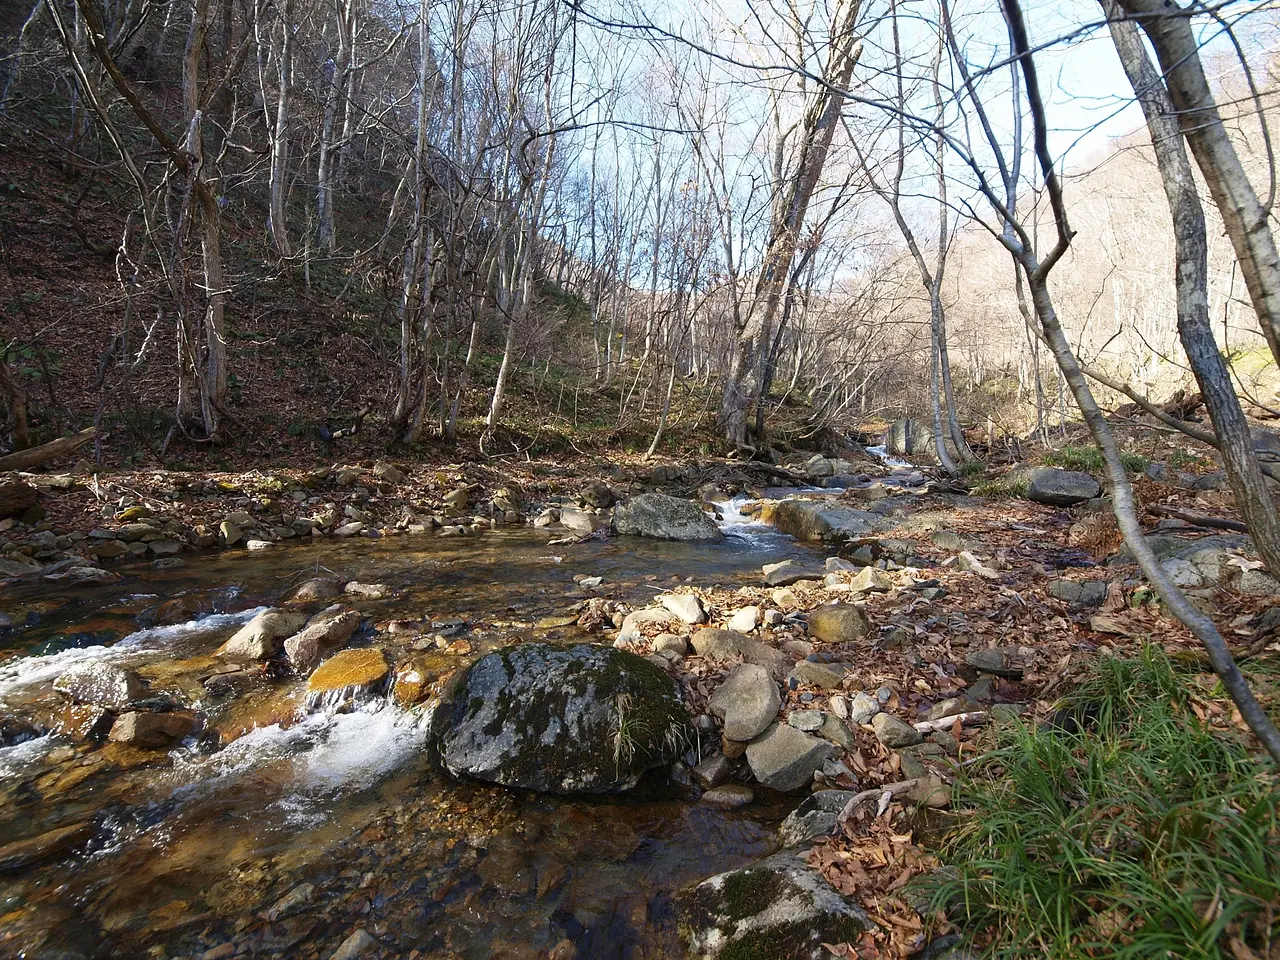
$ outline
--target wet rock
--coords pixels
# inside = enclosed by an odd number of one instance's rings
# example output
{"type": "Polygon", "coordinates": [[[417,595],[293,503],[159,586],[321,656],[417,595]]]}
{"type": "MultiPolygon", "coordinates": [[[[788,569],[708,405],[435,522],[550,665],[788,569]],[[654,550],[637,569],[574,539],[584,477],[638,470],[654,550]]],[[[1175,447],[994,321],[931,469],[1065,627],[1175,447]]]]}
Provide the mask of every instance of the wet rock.
{"type": "Polygon", "coordinates": [[[417,658],[397,667],[392,689],[393,698],[398,705],[406,709],[415,705],[425,699],[429,691],[431,683],[436,679],[438,672],[430,668],[429,663],[425,658],[417,658]]]}
{"type": "Polygon", "coordinates": [[[874,514],[845,505],[828,501],[788,500],[774,505],[762,512],[762,519],[771,523],[781,532],[805,541],[835,543],[861,537],[884,528],[884,521],[874,514]]]}
{"type": "Polygon", "coordinates": [[[852,604],[837,603],[820,606],[810,613],[808,624],[808,632],[811,637],[824,642],[834,644],[850,642],[865,639],[871,633],[871,624],[864,611],[859,607],[852,604]]]}
{"type": "Polygon", "coordinates": [[[122,540],[112,539],[94,545],[90,550],[90,554],[100,560],[105,559],[113,559],[128,553],[127,545],[122,540]]]}
{"type": "Polygon", "coordinates": [[[346,584],[342,591],[348,596],[365,600],[381,600],[390,595],[393,591],[389,585],[378,583],[363,583],[352,581],[346,584]]]}
{"type": "Polygon", "coordinates": [[[284,641],[285,653],[299,675],[309,674],[325,651],[344,644],[354,633],[360,622],[360,614],[353,610],[335,606],[328,608],[315,616],[302,630],[284,641]]]}
{"type": "Polygon", "coordinates": [[[1067,603],[1083,606],[1098,606],[1107,598],[1108,584],[1103,581],[1086,581],[1082,582],[1060,579],[1050,582],[1046,589],[1049,596],[1067,603]]]}
{"type": "Polygon", "coordinates": [[[617,497],[612,489],[604,481],[596,480],[588,483],[580,493],[579,498],[590,506],[601,509],[613,506],[617,501],[617,497]]]}
{"type": "Polygon", "coordinates": [[[48,725],[54,732],[77,741],[85,741],[98,742],[106,738],[115,720],[115,714],[105,708],[87,705],[65,705],[48,716],[48,725]]]}
{"type": "Polygon", "coordinates": [[[733,768],[733,762],[722,754],[716,754],[703,761],[693,768],[694,776],[705,789],[712,789],[719,786],[729,779],[733,768]]]}
{"type": "Polygon", "coordinates": [[[790,847],[832,834],[837,826],[838,816],[851,799],[857,794],[853,791],[828,789],[816,791],[804,800],[783,822],[778,831],[778,841],[784,847],[790,847]]]}
{"type": "Polygon", "coordinates": [[[355,960],[363,956],[378,945],[378,941],[364,929],[359,929],[348,936],[331,956],[328,960],[355,960]]]}
{"type": "Polygon", "coordinates": [[[847,670],[844,665],[836,664],[830,665],[807,660],[801,660],[796,663],[790,675],[800,685],[811,685],[824,689],[837,690],[842,687],[844,678],[847,674],[847,670]]]}
{"type": "Polygon", "coordinates": [[[667,765],[682,755],[693,732],[675,681],[645,659],[618,649],[582,644],[564,648],[542,643],[523,643],[488,654],[459,675],[444,694],[431,722],[443,766],[456,776],[468,776],[509,786],[554,793],[610,793],[631,789],[646,770],[667,765]]]}
{"type": "Polygon", "coordinates": [[[1088,473],[1070,471],[1049,467],[1040,467],[1031,471],[1027,493],[1027,497],[1034,502],[1055,506],[1071,506],[1100,496],[1101,488],[1097,481],[1088,473]]]}
{"type": "Polygon", "coordinates": [[[707,618],[700,599],[690,594],[664,594],[657,598],[660,605],[686,623],[693,625],[705,623],[707,618]]]}
{"type": "Polygon", "coordinates": [[[93,823],[85,822],[56,829],[34,837],[9,843],[0,847],[0,874],[16,873],[65,854],[86,843],[94,834],[93,823]]]}
{"type": "Polygon", "coordinates": [[[131,711],[120,715],[112,726],[109,735],[110,740],[138,747],[160,749],[168,747],[190,735],[195,727],[195,717],[188,713],[177,711],[165,713],[131,711]]]}
{"type": "Polygon", "coordinates": [[[786,850],[744,868],[717,875],[676,895],[675,902],[680,931],[691,956],[707,960],[717,960],[721,957],[748,958],[784,957],[788,960],[824,960],[830,954],[822,945],[856,941],[872,924],[862,909],[836,892],[817,870],[801,859],[796,850],[786,850]]]}
{"type": "Polygon", "coordinates": [[[884,744],[892,749],[898,749],[923,742],[923,736],[910,725],[896,717],[882,712],[874,716],[871,722],[877,738],[884,744]]]}
{"type": "Polygon", "coordinates": [[[720,808],[737,808],[750,804],[754,799],[754,792],[749,786],[742,784],[725,784],[703,792],[699,799],[701,803],[720,808]]]}
{"type": "Polygon", "coordinates": [[[304,882],[296,886],[273,904],[266,913],[266,918],[273,922],[297,912],[307,906],[314,900],[316,889],[314,884],[304,882]]]}
{"type": "Polygon", "coordinates": [[[712,628],[702,628],[694,633],[691,639],[695,653],[712,660],[723,661],[739,656],[747,662],[765,667],[775,677],[780,676],[786,664],[786,657],[782,652],[744,635],[731,631],[712,628]]]}
{"type": "Polygon", "coordinates": [[[647,493],[633,497],[615,508],[612,522],[615,532],[621,535],[635,535],[667,540],[696,541],[702,540],[717,541],[723,539],[723,534],[712,519],[694,502],[655,493],[647,493]]]}
{"type": "Polygon", "coordinates": [[[390,672],[390,668],[384,652],[380,648],[344,649],[322,662],[308,678],[305,697],[309,703],[334,699],[352,700],[375,693],[381,688],[390,672]]]}
{"type": "Polygon", "coordinates": [[[711,695],[709,706],[711,713],[724,721],[724,737],[740,742],[749,741],[765,731],[776,718],[781,702],[777,684],[764,667],[746,662],[736,667],[711,695]]]}
{"type": "Polygon", "coordinates": [[[1017,662],[1012,652],[1003,648],[974,650],[966,654],[965,661],[967,665],[981,672],[1009,679],[1021,679],[1024,672],[1022,665],[1017,662]]]}
{"type": "Polygon", "coordinates": [[[332,578],[312,578],[302,582],[289,598],[293,602],[304,602],[329,599],[343,595],[343,581],[332,578]]]}
{"type": "Polygon", "coordinates": [[[137,673],[108,663],[91,661],[73,666],[55,680],[53,686],[55,690],[78,704],[86,704],[110,710],[122,710],[141,697],[144,691],[143,682],[137,673]]]}
{"type": "MultiPolygon", "coordinates": [[[[245,542],[245,549],[252,551],[259,551],[269,549],[275,546],[275,542],[268,540],[251,539],[245,542]]],[[[154,548],[154,544],[151,546],[154,548]]]]}
{"type": "Polygon", "coordinates": [[[303,615],[278,609],[269,609],[258,614],[240,629],[216,651],[215,655],[248,660],[264,660],[272,658],[282,649],[284,639],[298,632],[304,626],[306,619],[303,615]]]}
{"type": "Polygon", "coordinates": [[[783,792],[797,790],[810,784],[814,774],[834,752],[835,748],[828,742],[801,732],[790,726],[775,723],[762,735],[747,746],[746,757],[753,774],[762,785],[783,792]]]}
{"type": "Polygon", "coordinates": [[[754,631],[759,621],[760,611],[758,606],[748,606],[735,611],[726,622],[726,629],[743,634],[748,634],[754,631]]]}

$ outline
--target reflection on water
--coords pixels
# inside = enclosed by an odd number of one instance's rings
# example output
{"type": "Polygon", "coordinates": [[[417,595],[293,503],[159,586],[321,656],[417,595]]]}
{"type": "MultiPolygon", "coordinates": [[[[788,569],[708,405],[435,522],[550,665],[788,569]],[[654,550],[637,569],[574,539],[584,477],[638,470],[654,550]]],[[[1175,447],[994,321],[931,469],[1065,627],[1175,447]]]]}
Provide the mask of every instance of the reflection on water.
{"type": "Polygon", "coordinates": [[[594,595],[641,603],[676,577],[701,584],[752,580],[761,564],[797,555],[804,549],[746,519],[732,501],[722,506],[727,539],[716,545],[613,540],[549,546],[545,532],[503,531],[472,538],[329,541],[256,553],[224,553],[198,559],[175,571],[123,566],[118,583],[65,587],[23,586],[0,595],[0,605],[17,626],[0,637],[0,716],[49,696],[48,684],[72,663],[100,659],[136,666],[158,694],[200,711],[215,738],[186,742],[167,754],[110,743],[96,749],[48,735],[0,748],[0,845],[88,821],[94,836],[85,852],[0,877],[0,954],[37,957],[196,956],[223,943],[260,955],[327,957],[354,929],[369,929],[390,956],[535,957],[569,939],[581,958],[679,956],[668,895],[682,885],[761,855],[782,808],[763,805],[730,814],[650,792],[626,799],[584,801],[538,796],[446,780],[428,766],[421,719],[379,698],[350,713],[305,713],[299,682],[249,673],[215,685],[221,665],[210,655],[236,625],[283,598],[302,579],[331,572],[346,579],[389,584],[397,590],[390,599],[356,603],[367,621],[356,642],[384,644],[396,658],[414,653],[371,625],[397,619],[467,621],[467,639],[479,653],[594,595]],[[583,590],[574,575],[604,578],[596,590],[583,590]]]}

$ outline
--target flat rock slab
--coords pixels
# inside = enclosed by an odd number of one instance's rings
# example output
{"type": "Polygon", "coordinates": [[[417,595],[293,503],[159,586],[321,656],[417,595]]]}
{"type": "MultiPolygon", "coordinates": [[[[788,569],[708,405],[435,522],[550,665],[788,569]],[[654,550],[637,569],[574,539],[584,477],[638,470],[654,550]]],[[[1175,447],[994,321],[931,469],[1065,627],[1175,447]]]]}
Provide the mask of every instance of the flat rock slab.
{"type": "Polygon", "coordinates": [[[390,666],[384,652],[379,648],[345,649],[324,661],[307,680],[306,695],[309,700],[326,697],[330,695],[357,696],[374,692],[383,684],[390,672],[390,666]]]}
{"type": "Polygon", "coordinates": [[[775,723],[761,736],[749,744],[746,751],[747,761],[756,779],[764,786],[783,792],[798,790],[811,784],[815,772],[835,753],[835,747],[826,741],[802,732],[788,725],[780,725],[775,723]]]}
{"type": "Polygon", "coordinates": [[[94,828],[90,821],[53,830],[37,836],[0,846],[0,874],[19,872],[65,853],[86,842],[94,835],[94,828]]]}
{"type": "Polygon", "coordinates": [[[454,774],[514,787],[561,794],[618,792],[633,788],[645,771],[669,764],[686,750],[692,736],[688,715],[675,682],[650,661],[620,649],[587,644],[562,647],[544,643],[522,643],[493,652],[460,672],[444,693],[432,719],[431,736],[445,769],[454,774]]]}
{"type": "Polygon", "coordinates": [[[798,850],[785,850],[749,866],[715,876],[677,894],[675,903],[679,926],[691,957],[713,960],[722,957],[792,960],[824,960],[831,955],[822,945],[856,941],[863,931],[871,928],[871,921],[860,907],[838,894],[817,870],[800,858],[798,850]]]}

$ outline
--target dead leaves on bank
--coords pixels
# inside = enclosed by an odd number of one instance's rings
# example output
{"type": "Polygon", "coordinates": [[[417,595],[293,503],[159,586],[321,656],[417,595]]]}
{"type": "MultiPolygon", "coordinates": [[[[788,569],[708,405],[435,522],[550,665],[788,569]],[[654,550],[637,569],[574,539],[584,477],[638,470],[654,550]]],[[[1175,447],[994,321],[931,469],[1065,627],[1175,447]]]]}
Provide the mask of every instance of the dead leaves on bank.
{"type": "MultiPolygon", "coordinates": [[[[884,815],[870,819],[865,816],[856,836],[847,830],[843,837],[818,842],[803,856],[839,893],[860,903],[876,926],[852,942],[822,945],[837,957],[861,960],[900,960],[917,952],[925,943],[926,922],[910,901],[906,886],[918,876],[932,872],[940,866],[939,861],[915,844],[912,830],[897,830],[892,821],[902,808],[896,805],[884,815]]],[[[946,931],[946,919],[938,916],[930,931],[931,935],[946,931]]]]}

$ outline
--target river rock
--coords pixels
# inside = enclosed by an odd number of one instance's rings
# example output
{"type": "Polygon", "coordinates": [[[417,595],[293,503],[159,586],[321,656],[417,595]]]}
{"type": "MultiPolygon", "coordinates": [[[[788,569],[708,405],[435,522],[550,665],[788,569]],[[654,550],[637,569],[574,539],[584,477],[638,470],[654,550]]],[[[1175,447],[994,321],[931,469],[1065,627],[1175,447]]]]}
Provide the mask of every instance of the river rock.
{"type": "Polygon", "coordinates": [[[781,702],[777,684],[765,668],[757,664],[745,663],[736,667],[711,695],[709,706],[710,712],[724,721],[724,736],[731,740],[742,742],[751,740],[766,730],[776,718],[781,702]]]}
{"type": "Polygon", "coordinates": [[[284,641],[284,650],[296,672],[304,676],[310,673],[325,651],[344,644],[354,634],[360,623],[360,614],[354,610],[333,606],[316,615],[302,630],[284,641]]]}
{"type": "Polygon", "coordinates": [[[282,647],[284,639],[299,631],[307,620],[302,614],[276,609],[269,609],[258,614],[240,629],[216,651],[215,655],[241,659],[264,660],[274,657],[282,647]]]}
{"type": "Polygon", "coordinates": [[[712,519],[694,502],[656,493],[647,493],[633,497],[615,508],[612,527],[619,535],[635,535],[667,540],[706,540],[717,541],[723,539],[723,534],[712,519]]]}
{"type": "Polygon", "coordinates": [[[57,678],[53,684],[54,689],[74,702],[117,711],[123,709],[142,696],[144,691],[142,680],[136,672],[109,663],[91,661],[73,666],[57,678]]]}
{"type": "Polygon", "coordinates": [[[837,825],[838,817],[850,800],[857,795],[854,791],[830,789],[816,791],[804,799],[801,803],[783,822],[778,831],[778,841],[785,848],[808,842],[817,838],[832,835],[837,825]]]}
{"type": "Polygon", "coordinates": [[[122,714],[115,721],[108,736],[110,740],[139,747],[158,749],[166,748],[190,735],[195,727],[195,717],[185,712],[154,713],[150,712],[130,711],[122,714]]]}
{"type": "Polygon", "coordinates": [[[343,649],[322,662],[308,678],[306,689],[306,698],[309,703],[331,700],[354,700],[376,693],[384,684],[390,672],[390,668],[384,652],[380,648],[343,649]]]}
{"type": "Polygon", "coordinates": [[[722,754],[718,753],[704,760],[693,768],[693,774],[704,789],[713,789],[728,780],[733,770],[733,762],[722,754]]]}
{"type": "Polygon", "coordinates": [[[807,660],[800,660],[795,665],[790,675],[798,684],[816,686],[822,689],[835,690],[841,689],[845,677],[848,673],[847,664],[828,664],[807,660]]]}
{"type": "Polygon", "coordinates": [[[524,643],[490,653],[459,674],[442,697],[432,719],[432,732],[443,766],[456,776],[467,776],[508,786],[554,793],[613,793],[631,789],[646,770],[668,765],[685,752],[692,732],[677,684],[655,665],[627,651],[585,644],[563,647],[542,643],[524,643]]]}
{"type": "Polygon", "coordinates": [[[803,564],[793,560],[785,560],[781,562],[763,565],[762,572],[766,586],[775,587],[788,586],[804,580],[815,579],[821,579],[823,572],[812,566],[803,564]]]}
{"type": "Polygon", "coordinates": [[[806,462],[804,469],[808,476],[815,478],[823,478],[830,477],[836,472],[833,463],[829,460],[820,455],[816,455],[806,462]]]}
{"type": "Polygon", "coordinates": [[[891,714],[881,712],[875,715],[871,722],[877,738],[884,744],[892,749],[898,749],[914,745],[923,742],[923,735],[910,725],[891,714]]]}
{"type": "Polygon", "coordinates": [[[453,511],[458,512],[466,509],[469,502],[469,494],[467,488],[463,487],[449,491],[443,498],[446,505],[453,511]]]}
{"type": "MultiPolygon", "coordinates": [[[[221,541],[224,546],[231,547],[240,542],[245,536],[244,532],[235,524],[228,520],[224,520],[219,525],[219,533],[221,541]]],[[[120,539],[124,540],[125,536],[120,536],[120,539]]]]}
{"type": "Polygon", "coordinates": [[[329,960],[357,960],[378,945],[378,941],[367,930],[357,929],[344,940],[330,957],[329,960]]]}
{"type": "Polygon", "coordinates": [[[290,601],[303,602],[330,599],[343,595],[343,581],[333,578],[312,578],[302,582],[290,597],[290,601]]]}
{"type": "Polygon", "coordinates": [[[729,809],[741,807],[750,804],[754,799],[754,791],[748,786],[744,784],[724,784],[704,792],[699,799],[702,803],[716,807],[729,809]]]}
{"type": "Polygon", "coordinates": [[[575,507],[566,506],[560,510],[559,522],[566,528],[574,532],[590,534],[595,532],[598,526],[598,521],[595,515],[575,507]]]}
{"type": "Polygon", "coordinates": [[[603,509],[613,506],[617,501],[617,496],[607,483],[599,480],[593,480],[586,485],[579,495],[580,500],[592,507],[603,509]]]}
{"type": "Polygon", "coordinates": [[[688,654],[689,646],[688,641],[683,637],[673,634],[661,634],[653,640],[652,648],[655,653],[663,655],[671,655],[682,658],[688,654]]]}
{"type": "Polygon", "coordinates": [[[828,501],[804,500],[786,500],[762,511],[762,519],[771,523],[781,532],[805,541],[836,543],[861,537],[884,528],[884,521],[874,514],[841,504],[828,501]]]}
{"type": "Polygon", "coordinates": [[[754,631],[759,622],[760,611],[758,606],[750,606],[741,608],[733,613],[726,622],[726,629],[743,634],[748,634],[754,631]]]}
{"type": "Polygon", "coordinates": [[[828,742],[809,735],[790,726],[774,723],[763,734],[747,746],[746,757],[753,774],[762,785],[783,792],[797,790],[810,784],[814,773],[835,753],[835,748],[828,742]]]}
{"type": "Polygon", "coordinates": [[[867,637],[871,631],[871,624],[864,611],[854,604],[837,603],[817,607],[809,614],[808,629],[809,636],[827,643],[844,643],[861,640],[867,637]]]}
{"type": "Polygon", "coordinates": [[[857,595],[870,592],[886,592],[892,590],[895,585],[893,580],[884,572],[877,568],[868,566],[861,569],[859,573],[849,582],[849,590],[857,595]]]}
{"type": "Polygon", "coordinates": [[[686,623],[692,625],[706,623],[707,617],[700,599],[692,594],[664,594],[657,598],[660,605],[686,623]]]}
{"type": "Polygon", "coordinates": [[[1027,497],[1034,502],[1055,506],[1071,506],[1100,496],[1101,488],[1098,482],[1088,473],[1064,470],[1050,467],[1040,467],[1031,471],[1027,493],[1027,497]]]}
{"type": "Polygon", "coordinates": [[[380,583],[364,583],[352,581],[346,584],[342,591],[347,595],[357,599],[372,600],[379,600],[384,599],[394,591],[389,585],[380,583]]]}
{"type": "Polygon", "coordinates": [[[1107,598],[1108,584],[1103,581],[1086,581],[1080,582],[1063,579],[1059,579],[1050,582],[1045,590],[1050,596],[1067,603],[1083,606],[1098,606],[1107,598]]]}
{"type": "Polygon", "coordinates": [[[679,927],[690,956],[705,960],[724,958],[785,958],[789,960],[824,960],[830,955],[823,945],[857,941],[861,933],[873,925],[862,909],[839,894],[816,869],[800,858],[798,851],[788,849],[746,867],[712,877],[676,895],[675,903],[679,927]]]}
{"type": "Polygon", "coordinates": [[[744,635],[732,631],[712,628],[702,628],[693,634],[691,641],[696,653],[711,660],[722,661],[736,657],[764,667],[775,677],[780,677],[786,663],[786,656],[782,652],[744,635]]]}

